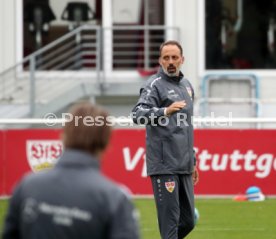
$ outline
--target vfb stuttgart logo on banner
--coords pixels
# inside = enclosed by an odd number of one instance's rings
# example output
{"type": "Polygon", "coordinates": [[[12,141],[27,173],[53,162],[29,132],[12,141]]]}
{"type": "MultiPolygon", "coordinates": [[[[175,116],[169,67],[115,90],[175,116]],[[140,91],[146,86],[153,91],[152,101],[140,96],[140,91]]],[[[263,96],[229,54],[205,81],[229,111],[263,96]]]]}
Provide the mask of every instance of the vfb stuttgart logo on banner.
{"type": "Polygon", "coordinates": [[[26,145],[26,149],[28,162],[33,172],[38,172],[42,170],[52,168],[60,157],[62,153],[63,147],[61,141],[57,140],[27,140],[26,145]]]}

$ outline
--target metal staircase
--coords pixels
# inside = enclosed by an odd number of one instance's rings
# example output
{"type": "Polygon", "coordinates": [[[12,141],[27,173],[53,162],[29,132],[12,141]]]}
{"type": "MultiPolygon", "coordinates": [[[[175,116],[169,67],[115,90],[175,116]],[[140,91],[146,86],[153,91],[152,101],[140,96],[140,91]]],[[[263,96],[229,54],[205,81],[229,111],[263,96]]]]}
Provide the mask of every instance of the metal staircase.
{"type": "Polygon", "coordinates": [[[116,26],[106,29],[93,25],[84,25],[72,31],[25,58],[21,62],[1,73],[0,74],[0,118],[42,117],[49,112],[55,112],[61,109],[75,101],[82,98],[106,95],[137,95],[138,89],[144,81],[147,72],[153,72],[148,66],[154,66],[158,65],[158,58],[159,50],[158,46],[165,38],[166,34],[166,30],[175,31],[176,35],[179,36],[179,28],[169,28],[162,26],[116,26]],[[141,32],[139,40],[134,41],[131,31],[136,32],[141,32]],[[105,41],[110,41],[110,52],[103,45],[105,41]],[[105,31],[111,32],[111,39],[106,39],[105,31]],[[121,64],[125,64],[125,62],[132,62],[131,66],[124,68],[121,64]],[[106,64],[110,64],[109,72],[105,72],[106,64]],[[111,58],[105,58],[105,54],[109,54],[111,58]],[[131,48],[127,47],[131,44],[131,48]],[[109,63],[105,60],[109,59],[109,63]]]}
{"type": "Polygon", "coordinates": [[[43,112],[59,110],[58,108],[87,95],[96,92],[88,92],[85,86],[86,83],[92,83],[95,88],[99,87],[100,61],[100,57],[95,57],[100,55],[100,28],[96,26],[82,26],[55,41],[27,57],[21,62],[0,74],[0,112],[1,118],[10,118],[39,116],[43,112]]]}

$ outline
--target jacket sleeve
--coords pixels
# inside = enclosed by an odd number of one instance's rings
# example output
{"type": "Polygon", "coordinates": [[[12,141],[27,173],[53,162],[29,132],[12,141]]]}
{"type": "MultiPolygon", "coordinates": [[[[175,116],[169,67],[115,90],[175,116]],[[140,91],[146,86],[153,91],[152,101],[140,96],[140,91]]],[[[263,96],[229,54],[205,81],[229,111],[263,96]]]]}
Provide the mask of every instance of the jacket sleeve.
{"type": "Polygon", "coordinates": [[[14,191],[12,198],[10,200],[7,214],[5,220],[4,225],[2,238],[5,239],[15,239],[20,238],[19,226],[20,212],[20,200],[19,196],[20,192],[20,188],[18,186],[14,191]]]}
{"type": "MultiPolygon", "coordinates": [[[[196,152],[194,148],[193,150],[193,156],[194,162],[194,166],[198,165],[197,164],[196,152]]],[[[195,96],[193,87],[189,81],[188,81],[190,86],[192,90],[192,100],[194,103],[195,96]]]]}
{"type": "Polygon", "coordinates": [[[140,232],[138,222],[138,214],[132,203],[128,197],[124,195],[119,202],[113,215],[112,216],[112,221],[110,234],[110,238],[113,239],[139,239],[140,237],[140,232]]]}
{"type": "Polygon", "coordinates": [[[158,91],[156,87],[149,84],[140,89],[140,96],[138,101],[132,111],[132,118],[134,123],[139,124],[144,124],[157,123],[159,117],[164,116],[164,113],[165,107],[160,107],[160,106],[162,102],[158,91]]]}

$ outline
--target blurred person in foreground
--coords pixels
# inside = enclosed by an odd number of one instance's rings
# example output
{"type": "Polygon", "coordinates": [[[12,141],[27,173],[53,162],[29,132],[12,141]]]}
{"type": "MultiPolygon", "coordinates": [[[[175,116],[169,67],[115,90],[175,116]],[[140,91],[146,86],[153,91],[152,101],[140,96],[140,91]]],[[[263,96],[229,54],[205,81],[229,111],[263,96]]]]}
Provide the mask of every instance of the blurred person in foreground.
{"type": "Polygon", "coordinates": [[[102,154],[108,145],[111,132],[111,128],[107,123],[107,112],[97,106],[84,102],[73,107],[70,112],[73,116],[73,120],[66,122],[63,132],[63,142],[65,150],[61,157],[54,168],[46,172],[42,172],[26,176],[19,184],[16,188],[10,201],[9,209],[6,218],[3,233],[3,239],[15,239],[19,238],[26,239],[49,239],[53,238],[64,239],[74,238],[79,239],[87,238],[100,239],[139,239],[138,226],[135,216],[134,208],[127,195],[113,183],[107,179],[100,173],[99,168],[102,154]],[[90,123],[98,117],[98,121],[103,123],[99,126],[90,123]]]}
{"type": "Polygon", "coordinates": [[[198,180],[198,173],[196,167],[196,161],[193,148],[193,128],[192,121],[193,111],[194,91],[191,84],[184,76],[180,70],[181,65],[184,63],[183,51],[181,45],[176,41],[167,41],[160,46],[160,52],[159,61],[160,67],[159,72],[151,77],[140,90],[140,97],[132,112],[133,121],[138,124],[146,124],[146,153],[147,173],[151,179],[154,195],[158,216],[159,229],[162,239],[182,239],[193,229],[195,224],[194,215],[194,185],[198,180]]]}

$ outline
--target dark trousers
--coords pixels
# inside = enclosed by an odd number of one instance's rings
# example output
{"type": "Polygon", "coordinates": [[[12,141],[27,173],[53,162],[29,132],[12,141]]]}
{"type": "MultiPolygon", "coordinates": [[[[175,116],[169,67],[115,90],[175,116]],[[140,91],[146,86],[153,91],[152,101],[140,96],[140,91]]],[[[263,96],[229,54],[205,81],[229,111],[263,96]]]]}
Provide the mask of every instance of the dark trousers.
{"type": "Polygon", "coordinates": [[[186,175],[157,175],[151,176],[151,178],[158,217],[159,228],[162,239],[181,239],[185,237],[195,226],[194,212],[194,188],[192,179],[192,175],[186,175]]]}

